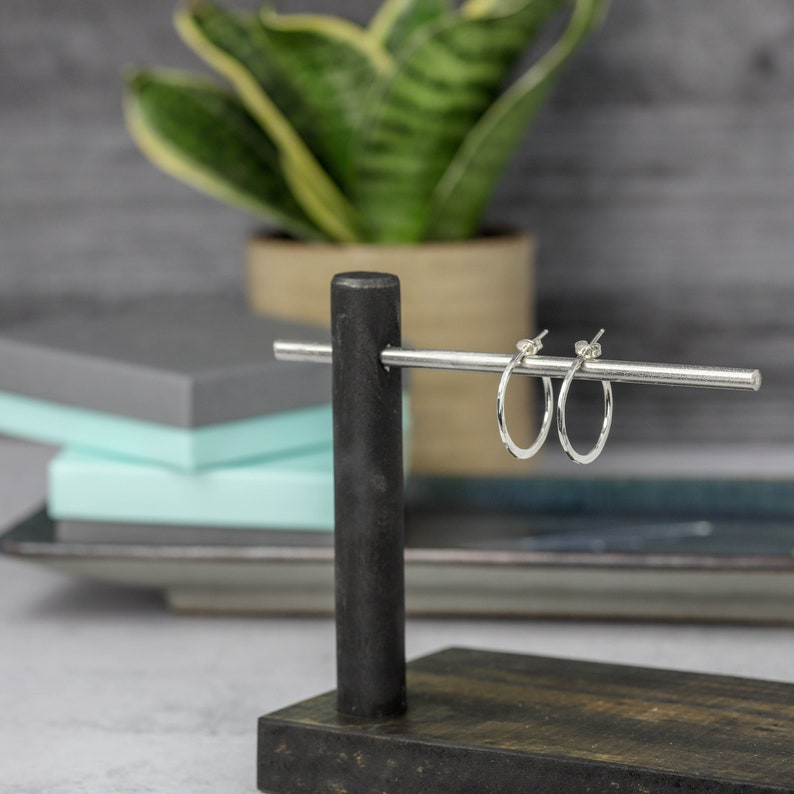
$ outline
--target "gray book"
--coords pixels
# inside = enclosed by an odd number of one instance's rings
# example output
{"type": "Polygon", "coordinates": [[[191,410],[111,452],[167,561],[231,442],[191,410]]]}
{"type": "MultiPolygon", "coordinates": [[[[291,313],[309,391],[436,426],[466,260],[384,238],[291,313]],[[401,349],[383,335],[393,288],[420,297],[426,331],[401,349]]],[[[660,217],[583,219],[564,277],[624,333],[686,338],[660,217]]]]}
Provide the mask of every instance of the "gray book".
{"type": "Polygon", "coordinates": [[[43,319],[6,328],[0,334],[0,391],[50,402],[180,428],[197,428],[329,403],[331,398],[330,367],[276,361],[271,348],[277,338],[327,341],[328,332],[311,326],[251,315],[243,304],[224,298],[193,298],[185,299],[160,299],[138,304],[126,310],[88,317],[76,316],[43,319]]]}

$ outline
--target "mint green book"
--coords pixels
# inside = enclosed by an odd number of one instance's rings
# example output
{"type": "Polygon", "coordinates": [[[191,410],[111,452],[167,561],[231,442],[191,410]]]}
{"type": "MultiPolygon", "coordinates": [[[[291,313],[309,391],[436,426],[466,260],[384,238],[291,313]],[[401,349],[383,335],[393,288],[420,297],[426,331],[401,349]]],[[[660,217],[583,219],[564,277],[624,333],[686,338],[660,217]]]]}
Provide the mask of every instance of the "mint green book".
{"type": "Polygon", "coordinates": [[[279,456],[197,472],[182,472],[129,460],[111,458],[76,450],[63,450],[49,465],[48,512],[53,519],[134,523],[292,530],[332,530],[334,524],[333,467],[331,446],[319,450],[288,456],[279,456]]]}

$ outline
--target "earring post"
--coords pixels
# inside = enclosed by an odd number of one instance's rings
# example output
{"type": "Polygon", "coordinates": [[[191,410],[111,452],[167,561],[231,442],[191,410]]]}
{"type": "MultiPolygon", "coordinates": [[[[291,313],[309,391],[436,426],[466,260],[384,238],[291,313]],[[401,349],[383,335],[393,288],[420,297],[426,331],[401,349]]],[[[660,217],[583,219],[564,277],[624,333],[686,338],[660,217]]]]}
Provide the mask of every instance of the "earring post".
{"type": "Polygon", "coordinates": [[[605,329],[601,328],[592,340],[591,339],[590,345],[592,345],[596,344],[603,335],[605,333],[605,329]]]}
{"type": "MultiPolygon", "coordinates": [[[[696,365],[635,362],[597,359],[584,362],[576,373],[575,379],[639,384],[752,391],[759,391],[763,379],[758,369],[728,368],[696,365]]],[[[511,354],[388,347],[381,351],[380,358],[383,366],[392,367],[502,373],[510,361],[511,354]]],[[[274,354],[278,360],[323,363],[330,364],[332,360],[332,345],[310,342],[275,341],[274,354]]],[[[527,357],[514,368],[514,374],[538,377],[564,378],[575,359],[545,356],[527,357]]]]}

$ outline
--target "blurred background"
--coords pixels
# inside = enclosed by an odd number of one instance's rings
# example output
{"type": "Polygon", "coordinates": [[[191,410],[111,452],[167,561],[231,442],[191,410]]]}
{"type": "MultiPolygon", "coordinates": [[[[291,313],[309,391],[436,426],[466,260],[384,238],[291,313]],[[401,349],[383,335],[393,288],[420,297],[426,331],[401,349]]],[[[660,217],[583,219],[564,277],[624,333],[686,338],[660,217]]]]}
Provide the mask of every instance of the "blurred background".
{"type": "MultiPolygon", "coordinates": [[[[765,379],[761,393],[753,396],[683,389],[619,388],[612,440],[645,443],[791,443],[794,439],[791,412],[794,266],[794,5],[785,0],[614,0],[606,25],[583,48],[511,166],[488,213],[490,224],[534,231],[540,244],[537,271],[539,326],[552,328],[547,352],[564,356],[572,342],[606,326],[605,357],[762,368],[765,379]]],[[[171,28],[172,3],[167,0],[3,0],[0,13],[0,324],[75,309],[88,310],[156,295],[208,295],[241,293],[244,239],[257,223],[157,172],[130,141],[120,112],[124,66],[149,63],[202,69],[171,28]]],[[[313,10],[368,20],[376,6],[362,0],[308,0],[279,4],[282,11],[313,10]]]]}

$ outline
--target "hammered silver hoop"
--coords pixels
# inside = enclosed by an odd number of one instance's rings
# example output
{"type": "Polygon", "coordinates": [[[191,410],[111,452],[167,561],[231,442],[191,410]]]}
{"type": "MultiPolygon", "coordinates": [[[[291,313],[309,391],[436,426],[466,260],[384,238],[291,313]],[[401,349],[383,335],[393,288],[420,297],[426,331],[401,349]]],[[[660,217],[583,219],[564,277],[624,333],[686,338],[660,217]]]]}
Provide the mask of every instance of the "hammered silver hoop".
{"type": "Polygon", "coordinates": [[[557,414],[557,426],[559,439],[564,451],[571,460],[578,464],[588,464],[594,461],[601,453],[604,447],[611,428],[613,409],[613,401],[611,385],[610,381],[602,381],[604,400],[604,415],[600,434],[594,446],[585,454],[577,452],[573,447],[568,436],[565,415],[567,398],[571,384],[576,373],[585,362],[597,358],[601,355],[601,347],[598,340],[604,332],[602,328],[591,342],[580,341],[575,344],[575,350],[577,357],[571,365],[563,380],[558,397],[557,414]]]}
{"type": "Polygon", "coordinates": [[[545,330],[532,340],[522,339],[516,345],[518,351],[512,358],[503,371],[497,391],[497,422],[501,439],[508,452],[518,459],[527,459],[532,457],[541,449],[548,435],[553,419],[554,403],[553,390],[551,379],[547,377],[542,378],[544,390],[544,413],[539,434],[531,445],[525,448],[518,446],[511,437],[507,429],[505,414],[505,395],[510,377],[515,367],[522,362],[525,357],[536,355],[543,346],[540,340],[549,332],[545,330]]]}

